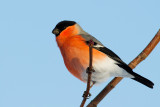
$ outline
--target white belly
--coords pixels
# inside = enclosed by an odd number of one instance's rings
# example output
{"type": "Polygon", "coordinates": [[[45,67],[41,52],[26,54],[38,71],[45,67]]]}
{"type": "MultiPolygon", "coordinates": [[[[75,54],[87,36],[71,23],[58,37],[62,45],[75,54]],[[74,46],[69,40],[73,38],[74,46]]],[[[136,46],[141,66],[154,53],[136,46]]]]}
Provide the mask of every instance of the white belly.
{"type": "MultiPolygon", "coordinates": [[[[101,60],[96,60],[94,64],[93,63],[93,67],[95,71],[95,72],[92,73],[91,80],[97,83],[94,84],[99,84],[106,81],[109,77],[127,77],[131,78],[135,77],[133,76],[126,71],[122,68],[121,68],[115,63],[119,63],[117,62],[112,59],[108,57],[104,58],[106,59],[99,61],[101,60]]],[[[88,76],[87,75],[85,70],[82,74],[82,77],[84,81],[87,81],[88,76]]]]}

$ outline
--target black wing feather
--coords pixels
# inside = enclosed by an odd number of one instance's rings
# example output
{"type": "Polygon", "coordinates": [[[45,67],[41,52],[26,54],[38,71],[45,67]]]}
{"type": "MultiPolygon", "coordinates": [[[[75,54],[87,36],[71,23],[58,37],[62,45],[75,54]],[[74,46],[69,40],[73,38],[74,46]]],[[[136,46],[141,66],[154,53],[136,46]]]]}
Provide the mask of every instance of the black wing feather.
{"type": "MultiPolygon", "coordinates": [[[[128,73],[132,74],[133,71],[132,70],[128,65],[121,60],[119,56],[114,53],[114,52],[109,49],[105,47],[101,47],[100,49],[99,47],[99,51],[103,52],[104,53],[114,60],[118,62],[116,64],[120,67],[127,71],[128,73]]],[[[96,49],[96,48],[95,47],[95,49],[96,49]]]]}

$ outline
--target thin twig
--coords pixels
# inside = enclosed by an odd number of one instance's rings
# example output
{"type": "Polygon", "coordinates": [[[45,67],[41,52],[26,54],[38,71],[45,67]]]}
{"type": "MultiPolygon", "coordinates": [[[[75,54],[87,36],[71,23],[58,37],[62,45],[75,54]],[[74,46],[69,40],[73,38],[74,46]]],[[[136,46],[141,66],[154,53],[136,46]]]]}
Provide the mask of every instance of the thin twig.
{"type": "Polygon", "coordinates": [[[89,43],[89,66],[86,71],[86,72],[88,75],[87,86],[86,91],[84,91],[82,103],[81,103],[80,107],[84,107],[84,105],[86,101],[90,96],[89,90],[90,92],[90,88],[91,84],[90,86],[91,80],[91,75],[93,71],[92,63],[93,57],[92,51],[93,45],[94,44],[93,40],[90,40],[89,43]]]}
{"type": "MultiPolygon", "coordinates": [[[[160,40],[160,29],[155,36],[147,46],[134,60],[129,63],[129,67],[133,69],[142,61],[147,57],[159,42],[160,40]]],[[[118,84],[123,78],[121,77],[117,77],[113,79],[100,93],[89,103],[87,107],[97,107],[97,106],[102,99],[118,84]]]]}

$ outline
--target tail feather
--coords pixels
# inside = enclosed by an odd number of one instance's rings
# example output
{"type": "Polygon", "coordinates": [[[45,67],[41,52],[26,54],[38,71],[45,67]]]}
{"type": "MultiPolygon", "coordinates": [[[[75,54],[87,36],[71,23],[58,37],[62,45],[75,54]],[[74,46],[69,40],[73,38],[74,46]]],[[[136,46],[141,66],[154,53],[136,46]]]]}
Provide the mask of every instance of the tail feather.
{"type": "Polygon", "coordinates": [[[134,72],[133,73],[132,75],[136,78],[132,78],[132,79],[141,83],[144,85],[145,85],[150,88],[153,88],[154,84],[154,83],[147,79],[134,72]]]}

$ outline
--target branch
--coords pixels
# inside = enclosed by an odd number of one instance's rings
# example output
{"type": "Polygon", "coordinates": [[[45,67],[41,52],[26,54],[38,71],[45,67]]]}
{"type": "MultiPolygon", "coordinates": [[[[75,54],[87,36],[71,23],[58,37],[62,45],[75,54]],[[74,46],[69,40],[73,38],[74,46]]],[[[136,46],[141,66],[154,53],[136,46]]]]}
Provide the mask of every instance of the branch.
{"type": "Polygon", "coordinates": [[[92,61],[93,57],[92,50],[94,44],[93,40],[90,40],[89,43],[89,66],[86,70],[86,74],[87,72],[88,74],[87,86],[86,91],[84,91],[82,103],[81,103],[80,107],[84,107],[84,105],[86,101],[90,96],[90,93],[89,93],[91,85],[90,86],[91,80],[91,75],[94,70],[93,71],[92,61]]]}
{"type": "MultiPolygon", "coordinates": [[[[147,57],[159,42],[160,40],[160,28],[159,30],[155,36],[147,46],[134,60],[130,62],[128,66],[133,69],[142,61],[147,57]]],[[[121,77],[117,77],[113,79],[100,93],[89,103],[87,107],[97,107],[97,106],[102,99],[118,84],[123,78],[121,77]]]]}

